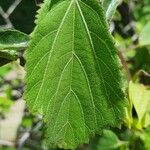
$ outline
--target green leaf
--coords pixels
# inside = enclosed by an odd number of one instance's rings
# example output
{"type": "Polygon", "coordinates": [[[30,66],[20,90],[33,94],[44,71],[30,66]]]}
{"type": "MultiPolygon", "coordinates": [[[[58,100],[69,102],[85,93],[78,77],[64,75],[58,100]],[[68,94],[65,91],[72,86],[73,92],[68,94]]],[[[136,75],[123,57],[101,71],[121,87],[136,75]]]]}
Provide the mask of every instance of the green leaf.
{"type": "Polygon", "coordinates": [[[29,36],[19,31],[15,30],[7,29],[9,30],[0,30],[0,50],[4,50],[5,49],[9,50],[13,50],[21,48],[26,48],[28,44],[29,40],[29,36]]]}
{"type": "MultiPolygon", "coordinates": [[[[136,54],[132,56],[129,60],[129,61],[133,62],[133,65],[131,69],[132,74],[134,74],[140,70],[143,70],[150,74],[150,58],[149,60],[150,56],[150,46],[141,46],[143,47],[139,47],[133,50],[132,52],[136,54]]],[[[150,78],[145,78],[145,76],[142,80],[144,79],[144,83],[149,84],[150,84],[150,78]]]]}
{"type": "Polygon", "coordinates": [[[29,109],[33,112],[37,112],[43,114],[47,123],[48,131],[47,129],[48,141],[51,144],[58,145],[63,148],[70,149],[74,149],[77,145],[88,142],[90,135],[94,135],[96,133],[101,133],[102,129],[111,126],[118,126],[124,118],[124,107],[127,105],[123,94],[121,80],[120,63],[118,59],[117,52],[112,39],[109,33],[107,25],[104,16],[102,8],[96,0],[52,0],[49,4],[49,0],[45,0],[37,20],[37,25],[33,33],[31,42],[26,52],[26,69],[27,73],[26,78],[26,85],[25,96],[29,109]]]}
{"type": "Polygon", "coordinates": [[[150,109],[149,112],[146,113],[144,118],[143,121],[143,127],[146,128],[149,126],[150,126],[150,109]]]}
{"type": "Polygon", "coordinates": [[[12,51],[6,50],[4,51],[0,51],[0,67],[9,63],[13,61],[17,60],[18,56],[16,52],[17,51],[11,50],[12,51]]]}
{"type": "Polygon", "coordinates": [[[104,130],[103,134],[98,143],[98,147],[97,150],[116,150],[116,149],[121,147],[122,146],[127,145],[128,143],[124,141],[120,141],[115,133],[110,130],[104,130]]]}
{"type": "Polygon", "coordinates": [[[112,18],[115,13],[116,9],[118,6],[122,1],[123,0],[99,0],[101,1],[105,11],[106,19],[109,21],[111,21],[112,18]]]}
{"type": "Polygon", "coordinates": [[[16,51],[17,50],[21,48],[26,48],[28,44],[29,40],[29,36],[19,31],[15,30],[7,29],[9,30],[0,30],[0,66],[2,66],[13,61],[17,60],[18,56],[18,55],[16,51]]]}
{"type": "MultiPolygon", "coordinates": [[[[130,129],[131,129],[133,122],[132,110],[133,108],[133,103],[130,97],[128,100],[129,101],[129,105],[126,109],[126,117],[124,121],[126,126],[130,129]]],[[[128,90],[129,96],[130,94],[130,93],[132,86],[129,86],[128,90]]]]}
{"type": "Polygon", "coordinates": [[[141,136],[142,141],[143,139],[145,149],[148,150],[150,149],[150,127],[148,127],[148,128],[144,130],[143,134],[141,136]]]}
{"type": "Polygon", "coordinates": [[[10,64],[7,65],[0,68],[0,78],[3,78],[11,69],[11,68],[10,64]]]}
{"type": "Polygon", "coordinates": [[[139,45],[141,46],[150,45],[150,21],[149,24],[148,22],[142,30],[139,36],[139,45]]]}
{"type": "Polygon", "coordinates": [[[129,87],[129,97],[132,102],[137,114],[138,118],[138,122],[136,127],[139,129],[141,129],[143,126],[143,120],[146,114],[150,111],[149,107],[150,105],[150,90],[147,89],[144,85],[136,83],[130,82],[129,87]]]}
{"type": "Polygon", "coordinates": [[[4,97],[0,97],[0,114],[3,113],[9,112],[8,111],[10,107],[13,103],[10,99],[4,97]]]}

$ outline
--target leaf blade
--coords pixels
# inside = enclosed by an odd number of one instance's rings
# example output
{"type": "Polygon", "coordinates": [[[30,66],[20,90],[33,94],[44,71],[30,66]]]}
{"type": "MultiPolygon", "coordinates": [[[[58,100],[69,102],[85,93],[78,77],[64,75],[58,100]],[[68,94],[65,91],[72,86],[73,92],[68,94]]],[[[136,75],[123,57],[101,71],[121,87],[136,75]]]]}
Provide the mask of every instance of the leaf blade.
{"type": "Polygon", "coordinates": [[[106,18],[108,21],[109,22],[110,22],[113,16],[114,15],[117,8],[120,3],[121,5],[122,0],[99,0],[101,1],[105,11],[106,18]]]}
{"type": "Polygon", "coordinates": [[[17,55],[16,51],[12,50],[11,51],[7,50],[3,51],[0,51],[0,67],[9,63],[13,61],[16,61],[18,59],[18,55],[17,55]]]}
{"type": "Polygon", "coordinates": [[[0,30],[0,50],[13,50],[21,48],[26,48],[29,41],[29,36],[19,31],[10,29],[6,29],[8,30],[0,30]]]}
{"type": "Polygon", "coordinates": [[[27,62],[26,68],[27,74],[26,80],[27,84],[25,96],[29,107],[33,111],[40,111],[48,120],[52,120],[48,124],[49,142],[52,144],[57,144],[61,147],[66,148],[75,148],[77,145],[88,141],[89,135],[93,135],[97,132],[100,132],[106,126],[116,126],[121,121],[124,114],[123,110],[124,102],[124,95],[121,89],[119,66],[117,55],[114,45],[107,29],[107,26],[103,16],[102,9],[97,2],[80,0],[67,0],[63,1],[59,0],[56,4],[51,6],[51,8],[44,19],[38,23],[33,35],[33,39],[26,54],[27,62]],[[115,104],[111,102],[110,97],[114,98],[115,104]],[[36,51],[36,58],[33,59],[34,51],[36,51]],[[118,94],[113,90],[114,86],[118,92],[118,94]],[[98,36],[96,30],[98,30],[98,33],[102,36],[98,36]],[[42,37],[39,37],[39,30],[42,37]],[[110,83],[112,78],[113,83],[110,83]],[[115,70],[111,69],[112,66],[115,70]],[[57,13],[57,19],[55,16],[57,13]],[[43,27],[46,30],[42,30],[43,27]]]}
{"type": "Polygon", "coordinates": [[[150,44],[150,40],[149,36],[150,32],[150,22],[148,22],[144,27],[141,32],[139,36],[139,45],[142,46],[149,46],[150,44]]]}

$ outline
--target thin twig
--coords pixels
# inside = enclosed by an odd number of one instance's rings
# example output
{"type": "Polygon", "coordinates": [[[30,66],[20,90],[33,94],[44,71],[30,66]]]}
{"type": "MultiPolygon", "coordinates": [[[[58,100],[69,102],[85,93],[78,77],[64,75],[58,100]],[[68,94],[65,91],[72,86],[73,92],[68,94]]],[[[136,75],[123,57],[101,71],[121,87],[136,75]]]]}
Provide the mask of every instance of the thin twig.
{"type": "Polygon", "coordinates": [[[0,27],[3,28],[13,28],[13,25],[9,17],[10,17],[10,16],[14,11],[19,4],[20,4],[22,0],[15,0],[12,4],[8,9],[6,12],[5,12],[1,6],[0,7],[0,15],[5,19],[3,20],[7,23],[5,25],[1,25],[0,27]]]}
{"type": "Polygon", "coordinates": [[[6,23],[6,26],[13,27],[13,26],[9,18],[9,15],[8,14],[4,12],[3,8],[0,6],[0,13],[1,15],[4,19],[6,23]]]}
{"type": "Polygon", "coordinates": [[[21,2],[23,0],[18,0],[14,1],[14,2],[8,9],[6,13],[9,15],[7,16],[10,16],[16,8],[21,2]]]}

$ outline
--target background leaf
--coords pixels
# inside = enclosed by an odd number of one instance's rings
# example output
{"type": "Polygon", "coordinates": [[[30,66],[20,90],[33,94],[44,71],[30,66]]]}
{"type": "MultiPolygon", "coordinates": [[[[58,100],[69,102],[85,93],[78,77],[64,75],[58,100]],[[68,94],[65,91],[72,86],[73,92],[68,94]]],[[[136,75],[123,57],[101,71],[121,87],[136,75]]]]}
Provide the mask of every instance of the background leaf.
{"type": "Polygon", "coordinates": [[[110,130],[104,130],[102,136],[99,141],[98,144],[97,150],[115,150],[125,145],[127,145],[127,142],[123,141],[120,141],[116,134],[112,131],[110,130]]]}
{"type": "Polygon", "coordinates": [[[18,58],[17,52],[13,50],[9,51],[10,50],[6,50],[4,51],[0,51],[0,67],[13,61],[16,61],[18,58]]]}
{"type": "Polygon", "coordinates": [[[105,11],[106,17],[107,20],[110,21],[111,21],[112,18],[115,12],[118,5],[121,4],[122,0],[99,0],[101,1],[105,11]]]}
{"type": "Polygon", "coordinates": [[[4,50],[5,49],[9,50],[9,49],[13,50],[15,49],[26,48],[28,44],[29,40],[29,36],[19,31],[15,30],[8,29],[6,30],[0,30],[0,50],[4,50]]]}
{"type": "Polygon", "coordinates": [[[149,137],[150,133],[150,127],[149,127],[146,129],[145,130],[142,135],[141,133],[140,136],[140,137],[143,142],[144,146],[144,148],[145,150],[149,150],[150,148],[150,135],[149,137]]]}
{"type": "Polygon", "coordinates": [[[142,30],[139,37],[139,45],[142,46],[150,45],[150,22],[148,22],[142,30]]]}
{"type": "MultiPolygon", "coordinates": [[[[143,120],[146,114],[149,115],[146,113],[149,113],[150,109],[149,110],[150,100],[150,90],[146,89],[146,87],[144,85],[140,84],[136,84],[132,82],[130,82],[129,89],[129,97],[132,102],[137,114],[138,118],[138,124],[135,126],[140,129],[142,128],[144,124],[143,125],[143,120]]],[[[147,115],[146,117],[148,117],[147,115]]]]}

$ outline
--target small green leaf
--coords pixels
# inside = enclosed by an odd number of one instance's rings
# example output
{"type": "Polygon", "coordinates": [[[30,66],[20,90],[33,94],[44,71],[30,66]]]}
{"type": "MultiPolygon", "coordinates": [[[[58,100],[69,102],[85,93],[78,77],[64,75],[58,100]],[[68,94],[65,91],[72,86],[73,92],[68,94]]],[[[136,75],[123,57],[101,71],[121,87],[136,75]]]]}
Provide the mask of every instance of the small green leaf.
{"type": "Polygon", "coordinates": [[[139,36],[139,45],[142,46],[150,45],[150,22],[148,23],[147,23],[141,32],[139,36]]]}
{"type": "Polygon", "coordinates": [[[21,48],[26,48],[28,44],[29,40],[29,36],[19,31],[15,30],[7,29],[9,30],[0,30],[0,50],[5,50],[3,49],[11,50],[15,50],[21,48]]]}
{"type": "Polygon", "coordinates": [[[27,73],[26,78],[26,85],[25,96],[29,109],[33,112],[37,112],[43,114],[46,121],[48,129],[47,130],[48,142],[50,143],[66,149],[75,149],[80,144],[89,142],[89,136],[99,133],[106,127],[111,126],[119,126],[123,120],[125,115],[125,102],[124,94],[122,90],[122,85],[120,68],[121,66],[118,57],[116,48],[114,47],[114,43],[109,33],[107,25],[101,5],[95,0],[46,0],[40,11],[37,21],[37,25],[33,33],[31,42],[26,52],[26,69],[27,73]]]}
{"type": "Polygon", "coordinates": [[[98,143],[98,147],[97,150],[115,150],[121,147],[122,146],[127,145],[128,143],[124,141],[120,141],[115,133],[110,130],[104,130],[103,134],[98,143]]]}
{"type": "Polygon", "coordinates": [[[143,120],[143,127],[146,128],[149,126],[150,126],[150,110],[149,108],[149,112],[147,112],[143,120]]]}
{"type": "Polygon", "coordinates": [[[112,18],[115,13],[116,9],[118,6],[122,1],[123,0],[101,0],[103,6],[105,11],[106,17],[107,20],[110,21],[111,21],[112,18]]]}
{"type": "Polygon", "coordinates": [[[18,55],[17,55],[16,51],[12,50],[11,51],[7,50],[3,51],[0,51],[0,67],[4,65],[9,63],[18,59],[18,55]]]}
{"type": "Polygon", "coordinates": [[[10,99],[4,97],[0,97],[0,114],[3,113],[9,112],[8,111],[10,107],[13,103],[10,99]]]}
{"type": "Polygon", "coordinates": [[[139,129],[141,129],[143,126],[143,120],[145,116],[149,111],[150,109],[149,110],[150,102],[150,90],[147,89],[144,85],[136,83],[130,82],[129,87],[129,97],[132,102],[137,114],[138,118],[138,122],[136,127],[139,129]]]}

